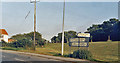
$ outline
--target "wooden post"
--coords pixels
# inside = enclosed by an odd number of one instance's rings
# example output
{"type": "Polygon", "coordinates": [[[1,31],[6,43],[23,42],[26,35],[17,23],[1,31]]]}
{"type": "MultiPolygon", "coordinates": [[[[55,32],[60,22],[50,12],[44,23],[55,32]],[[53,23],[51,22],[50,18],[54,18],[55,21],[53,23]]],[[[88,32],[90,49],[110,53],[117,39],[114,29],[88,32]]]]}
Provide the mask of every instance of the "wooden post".
{"type": "Polygon", "coordinates": [[[34,7],[34,39],[33,46],[33,50],[36,50],[35,45],[35,38],[36,26],[36,0],[35,0],[34,7]]]}
{"type": "Polygon", "coordinates": [[[92,35],[91,37],[91,43],[92,41],[92,35]]]}

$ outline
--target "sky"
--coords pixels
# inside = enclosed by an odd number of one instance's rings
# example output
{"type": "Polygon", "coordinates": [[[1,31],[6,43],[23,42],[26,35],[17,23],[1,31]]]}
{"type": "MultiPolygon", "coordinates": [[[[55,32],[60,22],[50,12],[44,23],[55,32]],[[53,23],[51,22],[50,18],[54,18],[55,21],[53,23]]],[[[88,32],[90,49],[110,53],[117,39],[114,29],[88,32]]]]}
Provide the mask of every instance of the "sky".
{"type": "MultiPolygon", "coordinates": [[[[108,20],[111,18],[117,18],[118,16],[118,5],[117,0],[114,0],[116,2],[112,2],[113,0],[111,0],[111,2],[78,2],[66,2],[65,13],[65,31],[72,30],[79,32],[84,32],[86,31],[88,27],[92,26],[92,24],[101,24],[103,21],[108,20]]],[[[2,27],[0,24],[0,28],[2,28],[6,29],[10,37],[16,34],[23,33],[27,33],[33,31],[33,21],[34,5],[33,3],[25,2],[15,2],[12,0],[10,0],[14,2],[8,2],[4,0],[3,1],[5,2],[2,2],[2,8],[0,13],[2,13],[2,21],[0,21],[1,24],[2,22],[2,27]],[[25,17],[30,10],[30,13],[26,19],[25,18],[25,17]]],[[[61,32],[62,32],[62,28],[63,10],[63,2],[38,2],[37,5],[37,31],[41,33],[43,38],[49,40],[54,36],[61,32]]]]}
{"type": "MultiPolygon", "coordinates": [[[[65,0],[67,2],[118,2],[120,0],[65,0]]],[[[29,2],[30,0],[1,0],[3,2],[29,2]]],[[[36,1],[47,2],[63,2],[64,0],[38,0],[36,1]]],[[[31,0],[32,1],[33,1],[35,0],[31,0]]]]}

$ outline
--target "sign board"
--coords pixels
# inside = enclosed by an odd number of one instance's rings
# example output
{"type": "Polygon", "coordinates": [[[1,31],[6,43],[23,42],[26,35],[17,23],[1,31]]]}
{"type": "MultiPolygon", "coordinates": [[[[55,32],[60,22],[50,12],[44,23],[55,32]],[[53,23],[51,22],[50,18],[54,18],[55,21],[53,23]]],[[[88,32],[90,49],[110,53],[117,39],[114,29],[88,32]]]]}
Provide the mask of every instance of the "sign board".
{"type": "Polygon", "coordinates": [[[89,37],[83,37],[85,38],[81,37],[83,38],[70,38],[69,41],[69,46],[76,47],[88,47],[89,45],[89,37]]]}
{"type": "Polygon", "coordinates": [[[77,36],[80,37],[90,37],[90,34],[88,33],[78,33],[77,36]]]}
{"type": "Polygon", "coordinates": [[[80,42],[78,41],[83,42],[89,42],[89,38],[85,37],[87,38],[70,38],[69,41],[72,42],[80,42]]]}

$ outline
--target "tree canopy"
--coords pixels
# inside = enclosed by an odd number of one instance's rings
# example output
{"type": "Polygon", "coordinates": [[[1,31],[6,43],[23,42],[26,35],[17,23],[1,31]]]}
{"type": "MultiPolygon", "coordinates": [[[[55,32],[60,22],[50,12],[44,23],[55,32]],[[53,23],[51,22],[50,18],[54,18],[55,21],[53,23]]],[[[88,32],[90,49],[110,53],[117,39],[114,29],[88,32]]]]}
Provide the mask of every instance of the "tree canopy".
{"type": "Polygon", "coordinates": [[[120,26],[120,21],[118,19],[113,18],[111,19],[107,20],[109,21],[105,21],[101,24],[94,24],[86,30],[89,32],[90,32],[91,36],[93,41],[107,41],[108,40],[108,36],[110,36],[110,39],[114,41],[116,41],[120,40],[119,36],[120,38],[120,28],[119,30],[120,26]]]}
{"type": "MultiPolygon", "coordinates": [[[[108,20],[103,22],[102,24],[94,24],[88,28],[87,29],[86,33],[88,33],[89,32],[91,36],[90,39],[91,40],[92,39],[94,41],[107,41],[110,36],[110,40],[115,41],[120,41],[120,37],[119,39],[120,35],[120,21],[119,20],[115,18],[112,18],[108,20]]],[[[76,34],[78,32],[74,31],[66,31],[64,32],[65,34],[64,38],[65,36],[64,42],[67,43],[69,39],[69,38],[73,38],[77,37],[76,34]]],[[[58,36],[55,36],[51,38],[51,42],[56,43],[60,43],[62,39],[62,33],[58,33],[58,36]]]]}
{"type": "MultiPolygon", "coordinates": [[[[74,31],[67,31],[63,32],[65,33],[64,39],[65,37],[64,42],[67,43],[69,39],[69,38],[73,38],[77,37],[76,34],[76,32],[74,31]]],[[[62,38],[62,33],[58,33],[58,36],[55,36],[51,38],[51,42],[54,43],[61,43],[62,41],[61,42],[62,38]]]]}
{"type": "MultiPolygon", "coordinates": [[[[21,43],[22,41],[22,43],[26,42],[27,44],[32,43],[33,43],[34,37],[34,32],[29,32],[31,33],[18,34],[11,37],[11,39],[17,40],[14,42],[16,43],[17,42],[21,43]]],[[[43,39],[41,34],[38,32],[36,32],[35,38],[36,36],[35,41],[36,39],[36,45],[40,46],[46,44],[44,43],[48,40],[43,39]]]]}

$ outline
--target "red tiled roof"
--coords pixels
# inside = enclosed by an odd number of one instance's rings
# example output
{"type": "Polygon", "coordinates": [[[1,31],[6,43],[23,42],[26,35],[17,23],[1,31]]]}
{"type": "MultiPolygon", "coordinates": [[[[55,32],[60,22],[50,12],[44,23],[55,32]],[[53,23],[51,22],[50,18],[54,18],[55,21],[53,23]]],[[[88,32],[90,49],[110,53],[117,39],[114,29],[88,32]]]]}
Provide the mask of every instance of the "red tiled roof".
{"type": "Polygon", "coordinates": [[[13,42],[17,40],[12,39],[8,39],[8,42],[13,42]]]}
{"type": "Polygon", "coordinates": [[[8,35],[8,34],[5,29],[0,29],[0,34],[3,34],[8,35]]]}

